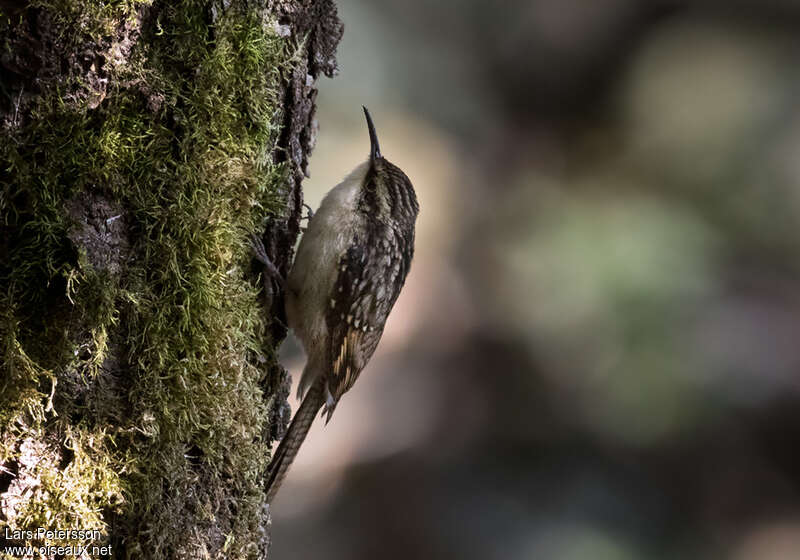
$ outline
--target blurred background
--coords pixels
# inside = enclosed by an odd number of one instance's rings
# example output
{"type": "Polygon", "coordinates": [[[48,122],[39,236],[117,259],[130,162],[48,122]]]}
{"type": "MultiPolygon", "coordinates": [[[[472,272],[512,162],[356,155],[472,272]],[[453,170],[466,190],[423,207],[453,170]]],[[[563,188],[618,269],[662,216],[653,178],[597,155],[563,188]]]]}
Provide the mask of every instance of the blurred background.
{"type": "MultiPolygon", "coordinates": [[[[368,155],[368,139],[360,104],[372,110],[384,154],[410,175],[421,203],[415,262],[376,355],[327,427],[317,421],[272,510],[274,559],[482,559],[605,560],[666,559],[797,560],[800,556],[800,69],[800,3],[795,1],[515,0],[499,3],[474,0],[338,0],[346,31],[339,50],[340,76],[319,84],[319,133],[305,198],[315,208],[325,192],[368,155]]],[[[286,343],[282,360],[297,379],[305,361],[296,344],[286,343]]]]}

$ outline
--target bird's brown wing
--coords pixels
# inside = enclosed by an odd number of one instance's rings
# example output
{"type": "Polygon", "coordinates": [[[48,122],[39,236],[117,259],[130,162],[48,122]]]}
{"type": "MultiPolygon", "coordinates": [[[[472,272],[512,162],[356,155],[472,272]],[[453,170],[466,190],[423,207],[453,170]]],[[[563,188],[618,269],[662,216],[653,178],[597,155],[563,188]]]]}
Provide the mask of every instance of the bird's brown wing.
{"type": "Polygon", "coordinates": [[[386,319],[398,296],[407,274],[411,259],[413,240],[409,244],[389,231],[367,236],[363,241],[356,239],[339,261],[337,280],[334,284],[327,316],[329,335],[328,363],[333,365],[328,375],[328,389],[335,402],[351,387],[373,354],[382,335],[386,319]]]}

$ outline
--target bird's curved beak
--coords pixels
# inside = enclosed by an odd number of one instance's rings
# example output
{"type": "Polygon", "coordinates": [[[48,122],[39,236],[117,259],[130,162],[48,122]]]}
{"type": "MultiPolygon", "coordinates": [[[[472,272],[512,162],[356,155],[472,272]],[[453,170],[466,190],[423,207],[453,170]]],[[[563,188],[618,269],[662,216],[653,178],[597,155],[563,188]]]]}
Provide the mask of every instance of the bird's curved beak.
{"type": "Polygon", "coordinates": [[[362,106],[366,118],[370,139],[371,148],[370,149],[370,160],[373,161],[382,157],[376,132],[371,116],[368,110],[365,106],[362,106]]]}

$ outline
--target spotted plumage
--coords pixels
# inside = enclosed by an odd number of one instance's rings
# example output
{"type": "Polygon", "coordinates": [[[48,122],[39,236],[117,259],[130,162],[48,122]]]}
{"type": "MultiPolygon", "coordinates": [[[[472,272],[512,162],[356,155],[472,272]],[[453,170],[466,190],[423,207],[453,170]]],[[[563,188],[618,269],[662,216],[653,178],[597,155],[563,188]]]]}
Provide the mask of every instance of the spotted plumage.
{"type": "Polygon", "coordinates": [[[328,363],[333,364],[328,379],[328,389],[334,401],[333,408],[329,405],[327,413],[332,414],[335,405],[344,393],[350,389],[375,350],[383,332],[386,320],[399,294],[408,272],[413,252],[413,232],[382,223],[376,218],[376,223],[367,228],[363,238],[355,237],[352,243],[340,260],[339,272],[333,290],[339,295],[326,317],[329,335],[328,342],[328,363]]]}
{"type": "MultiPolygon", "coordinates": [[[[329,421],[341,398],[353,385],[373,354],[381,338],[387,318],[395,303],[409,271],[414,249],[414,229],[419,207],[413,187],[404,172],[381,156],[376,133],[369,114],[365,109],[372,147],[369,159],[329,192],[312,218],[298,248],[293,266],[286,282],[286,311],[289,324],[302,344],[308,357],[299,386],[299,393],[305,397],[278,449],[274,453],[267,480],[268,501],[275,495],[315,416],[322,406],[329,421]]],[[[262,252],[257,252],[262,260],[268,260],[262,252]]]]}

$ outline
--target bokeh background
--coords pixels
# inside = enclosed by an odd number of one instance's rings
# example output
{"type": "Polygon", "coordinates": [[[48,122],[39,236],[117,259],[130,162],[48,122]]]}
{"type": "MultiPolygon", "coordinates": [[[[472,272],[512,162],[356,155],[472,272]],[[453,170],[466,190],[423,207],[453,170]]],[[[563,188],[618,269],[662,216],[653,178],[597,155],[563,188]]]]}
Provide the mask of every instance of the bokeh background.
{"type": "MultiPolygon", "coordinates": [[[[515,0],[507,1],[338,0],[346,32],[339,50],[340,75],[319,87],[319,134],[305,195],[311,205],[367,155],[368,141],[360,104],[371,108],[385,155],[405,170],[417,188],[421,206],[415,263],[377,353],[327,427],[317,421],[273,508],[273,557],[280,559],[482,559],[602,560],[675,559],[793,560],[800,558],[800,177],[800,5],[795,1],[515,0]]],[[[297,379],[305,359],[291,341],[283,348],[283,361],[297,379]]]]}

